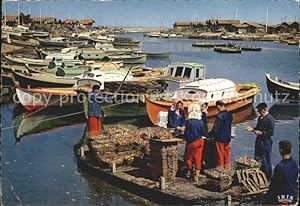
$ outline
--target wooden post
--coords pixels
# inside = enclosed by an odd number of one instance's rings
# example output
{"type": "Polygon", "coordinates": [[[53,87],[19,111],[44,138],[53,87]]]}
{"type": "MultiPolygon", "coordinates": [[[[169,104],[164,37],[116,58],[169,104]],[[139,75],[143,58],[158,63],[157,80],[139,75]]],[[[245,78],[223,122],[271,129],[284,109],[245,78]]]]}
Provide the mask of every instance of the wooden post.
{"type": "Polygon", "coordinates": [[[114,175],[116,172],[116,164],[117,163],[113,162],[111,164],[111,171],[114,175]]]}
{"type": "Polygon", "coordinates": [[[231,195],[227,195],[227,200],[226,198],[227,202],[227,206],[231,206],[232,200],[232,199],[231,195]]]}
{"type": "Polygon", "coordinates": [[[160,190],[165,190],[166,185],[165,184],[165,179],[162,175],[160,178],[160,190]]]}

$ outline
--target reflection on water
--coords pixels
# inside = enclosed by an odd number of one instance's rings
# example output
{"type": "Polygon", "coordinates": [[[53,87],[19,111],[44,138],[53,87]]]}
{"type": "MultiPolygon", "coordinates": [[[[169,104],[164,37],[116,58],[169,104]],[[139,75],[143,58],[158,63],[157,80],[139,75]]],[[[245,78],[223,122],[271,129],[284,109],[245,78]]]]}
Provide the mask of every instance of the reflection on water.
{"type": "Polygon", "coordinates": [[[274,104],[270,109],[269,111],[273,116],[276,120],[291,120],[296,118],[299,117],[299,105],[293,104],[274,104]]]}

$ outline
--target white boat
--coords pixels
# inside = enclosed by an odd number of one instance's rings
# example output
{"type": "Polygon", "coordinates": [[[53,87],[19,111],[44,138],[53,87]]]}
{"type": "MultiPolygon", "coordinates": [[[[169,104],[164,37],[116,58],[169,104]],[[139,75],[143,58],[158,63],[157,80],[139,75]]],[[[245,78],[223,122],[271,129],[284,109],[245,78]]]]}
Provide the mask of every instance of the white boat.
{"type": "Polygon", "coordinates": [[[165,90],[170,91],[174,91],[183,86],[189,83],[199,80],[205,79],[205,65],[196,63],[188,63],[176,62],[171,64],[166,67],[164,75],[161,79],[163,82],[161,83],[165,85],[165,90]]]}

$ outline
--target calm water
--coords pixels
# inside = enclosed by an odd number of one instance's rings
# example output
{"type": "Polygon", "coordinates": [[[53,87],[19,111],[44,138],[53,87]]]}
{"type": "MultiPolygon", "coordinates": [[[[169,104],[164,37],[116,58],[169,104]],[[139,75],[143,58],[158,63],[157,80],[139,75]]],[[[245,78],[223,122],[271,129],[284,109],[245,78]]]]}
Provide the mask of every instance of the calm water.
{"type": "MultiPolygon", "coordinates": [[[[86,205],[90,204],[119,205],[138,205],[145,204],[144,200],[90,176],[83,172],[78,170],[73,152],[73,147],[83,135],[85,125],[81,117],[65,119],[65,121],[52,120],[37,124],[31,123],[54,117],[51,113],[28,117],[22,120],[12,104],[7,104],[1,112],[2,129],[15,124],[21,125],[17,128],[7,128],[2,130],[2,164],[3,204],[8,205],[15,205],[19,204],[26,205],[86,205]]],[[[277,106],[270,102],[272,99],[267,92],[264,74],[270,73],[289,81],[298,81],[298,47],[269,42],[240,42],[244,44],[263,47],[262,52],[244,52],[240,54],[219,54],[208,48],[193,48],[191,45],[194,40],[184,39],[161,39],[145,38],[140,34],[130,34],[129,36],[142,41],[142,51],[172,51],[171,59],[151,59],[146,62],[147,66],[157,66],[161,67],[175,61],[196,62],[206,65],[207,71],[207,78],[222,77],[230,79],[236,82],[245,82],[256,81],[261,87],[261,93],[254,106],[262,100],[267,101],[272,113],[276,119],[275,133],[273,140],[272,161],[274,166],[281,160],[278,151],[278,142],[283,139],[288,139],[294,144],[293,156],[298,161],[298,106],[277,106]]],[[[255,138],[253,134],[245,132],[244,127],[240,124],[236,124],[233,129],[235,137],[232,142],[232,159],[244,155],[253,156],[255,138]]],[[[139,118],[125,117],[121,115],[117,117],[108,118],[106,124],[117,123],[128,126],[132,125],[137,126],[141,125],[145,126],[150,124],[146,116],[139,116],[139,118]]],[[[255,116],[242,121],[255,127],[255,116]]],[[[135,110],[137,115],[143,113],[143,107],[135,110]]]]}

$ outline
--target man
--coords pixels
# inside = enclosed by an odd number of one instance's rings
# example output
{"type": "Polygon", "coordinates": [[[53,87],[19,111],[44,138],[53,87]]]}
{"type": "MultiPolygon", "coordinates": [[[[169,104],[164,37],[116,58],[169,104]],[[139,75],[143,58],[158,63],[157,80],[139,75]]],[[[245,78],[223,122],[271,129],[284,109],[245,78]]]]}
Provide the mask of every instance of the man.
{"type": "Polygon", "coordinates": [[[296,196],[295,198],[297,186],[298,172],[298,165],[296,161],[290,156],[292,147],[291,143],[287,140],[279,141],[279,151],[282,158],[281,162],[276,165],[269,189],[268,194],[269,201],[272,201],[272,203],[291,203],[293,200],[296,201],[296,196]]]}
{"type": "Polygon", "coordinates": [[[269,114],[267,106],[265,103],[260,103],[256,107],[260,116],[257,123],[256,127],[254,128],[249,127],[248,130],[254,132],[256,136],[255,147],[255,159],[260,160],[262,160],[262,170],[266,175],[269,181],[272,175],[271,158],[272,141],[271,137],[272,137],[274,133],[275,121],[271,114],[269,114]]]}
{"type": "Polygon", "coordinates": [[[214,125],[211,132],[212,137],[215,139],[215,146],[217,157],[217,166],[224,166],[229,164],[230,162],[230,151],[231,131],[233,117],[232,114],[225,109],[225,103],[222,101],[217,101],[216,104],[217,108],[219,112],[214,123],[214,125]]]}
{"type": "Polygon", "coordinates": [[[174,128],[175,130],[174,135],[177,136],[181,134],[184,130],[185,122],[185,113],[183,107],[183,102],[180,100],[175,100],[173,106],[169,109],[168,114],[168,122],[167,127],[170,128],[174,128]]]}
{"type": "Polygon", "coordinates": [[[102,128],[102,122],[103,114],[101,109],[101,105],[100,102],[104,99],[100,97],[98,92],[99,92],[100,87],[99,85],[95,85],[92,87],[92,91],[93,92],[89,93],[88,100],[88,138],[90,139],[94,139],[100,135],[102,128]]]}

